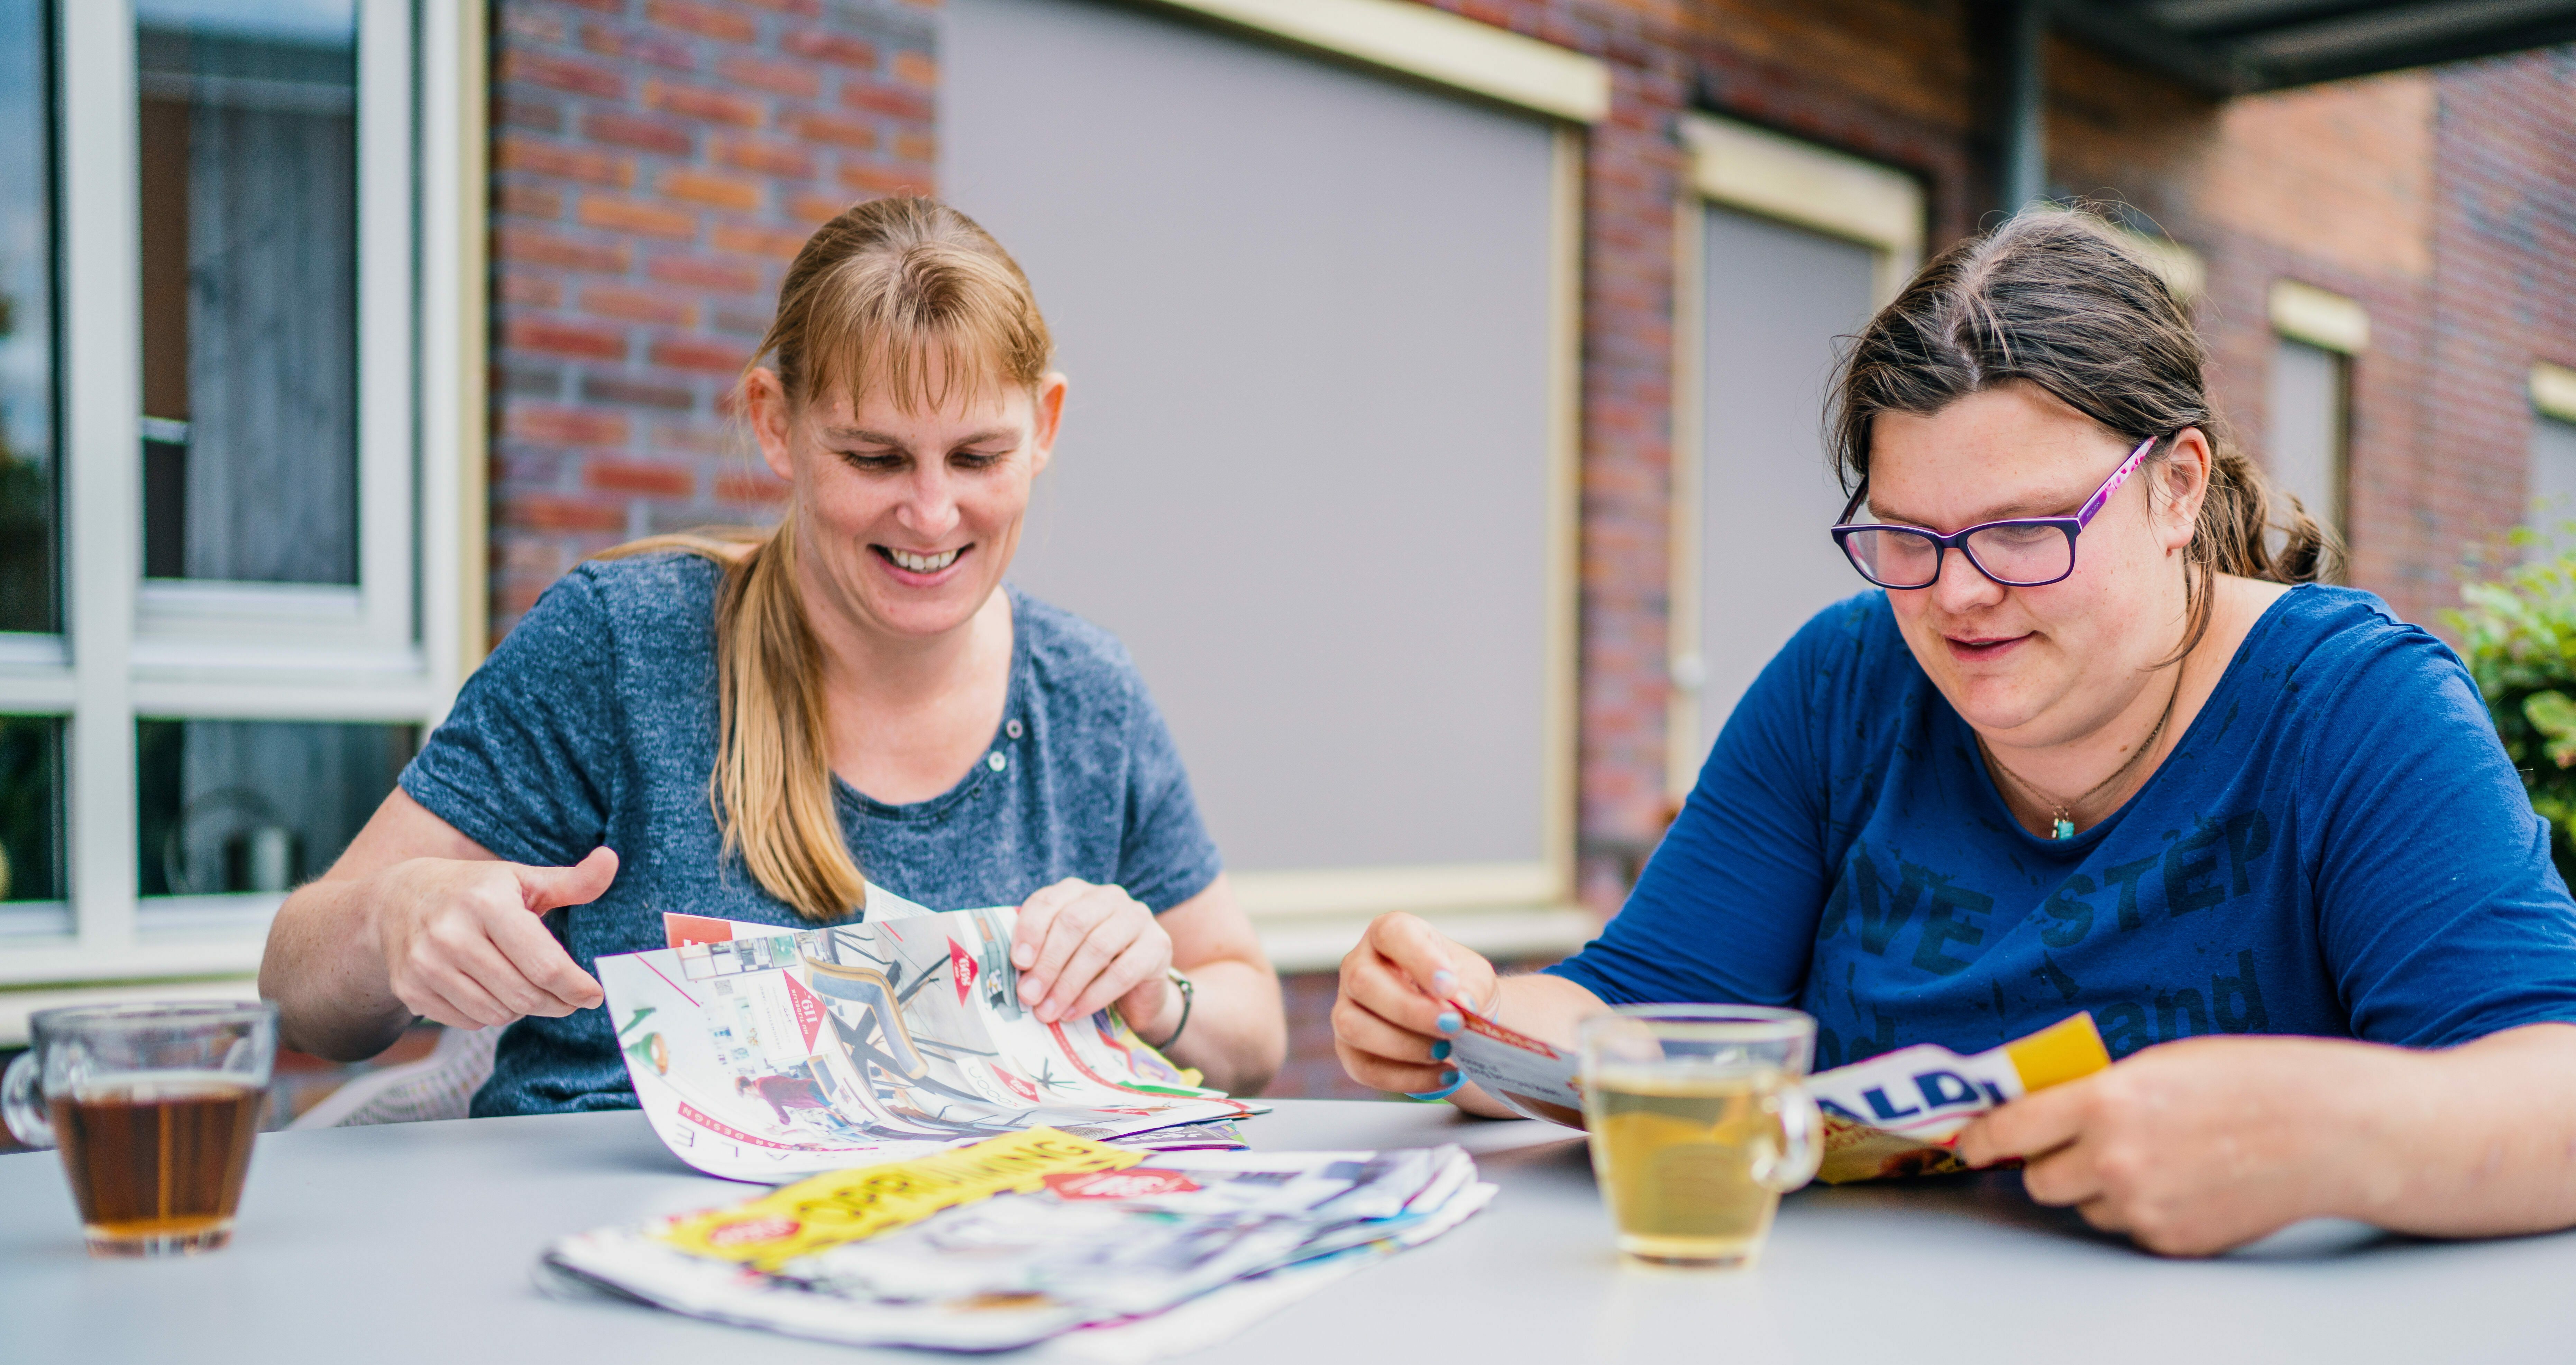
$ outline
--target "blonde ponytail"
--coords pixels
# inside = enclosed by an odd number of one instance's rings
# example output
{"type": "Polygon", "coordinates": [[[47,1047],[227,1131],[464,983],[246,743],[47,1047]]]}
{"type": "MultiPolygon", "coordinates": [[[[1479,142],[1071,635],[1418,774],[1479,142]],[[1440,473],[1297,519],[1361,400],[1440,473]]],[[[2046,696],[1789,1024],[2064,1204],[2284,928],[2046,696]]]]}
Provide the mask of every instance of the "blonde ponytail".
{"type": "MultiPolygon", "coordinates": [[[[792,262],[781,284],[778,312],[744,376],[768,360],[792,410],[800,410],[819,392],[840,389],[856,409],[874,386],[906,410],[943,407],[952,396],[998,382],[1034,388],[1047,372],[1052,344],[1027,279],[1000,245],[971,220],[933,199],[900,196],[857,204],[818,228],[792,262]]],[[[646,538],[601,553],[600,560],[674,551],[710,559],[724,570],[715,610],[719,743],[708,791],[728,858],[738,856],[760,886],[811,922],[842,920],[863,906],[867,887],[839,821],[830,763],[822,652],[797,586],[800,512],[794,502],[771,531],[736,528],[646,538]]]]}

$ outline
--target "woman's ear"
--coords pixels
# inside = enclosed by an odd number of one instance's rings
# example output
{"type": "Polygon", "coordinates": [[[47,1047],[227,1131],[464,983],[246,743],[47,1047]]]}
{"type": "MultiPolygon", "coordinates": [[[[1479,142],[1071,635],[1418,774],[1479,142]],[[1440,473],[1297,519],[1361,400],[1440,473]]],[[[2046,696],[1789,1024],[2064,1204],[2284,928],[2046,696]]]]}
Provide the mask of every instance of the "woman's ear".
{"type": "Polygon", "coordinates": [[[2205,432],[2195,426],[2178,433],[2168,454],[2156,463],[2161,466],[2156,472],[2164,496],[2161,507],[2154,510],[2159,537],[2170,551],[2179,551],[2190,544],[2209,490],[2214,455],[2205,432]]]}
{"type": "Polygon", "coordinates": [[[747,372],[740,384],[742,406],[761,451],[764,464],[779,480],[794,483],[794,470],[789,433],[791,404],[775,371],[766,367],[756,367],[747,372]]]}
{"type": "Polygon", "coordinates": [[[1033,396],[1032,478],[1043,471],[1051,459],[1052,449],[1059,431],[1063,406],[1069,387],[1068,378],[1060,372],[1050,372],[1040,380],[1033,396]]]}

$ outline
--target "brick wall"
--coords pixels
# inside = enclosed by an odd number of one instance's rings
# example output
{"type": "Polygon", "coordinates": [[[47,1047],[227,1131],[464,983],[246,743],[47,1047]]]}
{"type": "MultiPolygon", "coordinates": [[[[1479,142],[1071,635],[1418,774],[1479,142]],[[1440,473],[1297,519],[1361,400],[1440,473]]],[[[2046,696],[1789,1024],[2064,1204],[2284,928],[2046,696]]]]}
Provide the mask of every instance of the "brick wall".
{"type": "Polygon", "coordinates": [[[767,323],[780,271],[813,227],[856,199],[932,183],[934,62],[930,13],[892,0],[500,0],[495,12],[493,121],[494,455],[492,507],[494,636],[504,631],[580,556],[642,533],[771,516],[781,490],[727,423],[720,403],[767,323]]]}

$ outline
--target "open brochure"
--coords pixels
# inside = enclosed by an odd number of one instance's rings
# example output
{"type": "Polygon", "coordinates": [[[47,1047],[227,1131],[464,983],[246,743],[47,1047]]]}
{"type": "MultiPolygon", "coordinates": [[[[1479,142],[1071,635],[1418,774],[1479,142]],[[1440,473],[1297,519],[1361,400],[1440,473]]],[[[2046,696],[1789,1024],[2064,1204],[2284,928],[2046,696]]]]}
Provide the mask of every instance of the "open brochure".
{"type": "MultiPolygon", "coordinates": [[[[1817,1178],[1830,1183],[1963,1170],[1951,1144],[1971,1120],[2015,1097],[2105,1069],[2110,1060],[2088,1011],[1990,1051],[1964,1056],[1930,1043],[1904,1047],[1809,1077],[1804,1083],[1825,1117],[1824,1149],[1817,1178]]],[[[1489,1095],[1523,1115],[1583,1128],[1578,1061],[1573,1052],[1511,1030],[1458,1004],[1466,1022],[1451,1054],[1455,1065],[1489,1095]]]]}
{"type": "Polygon", "coordinates": [[[1017,910],[1006,907],[935,913],[873,889],[864,922],[801,931],[687,915],[666,915],[666,949],[600,958],[598,974],[641,1107],[664,1142],[690,1166],[720,1177],[767,1182],[922,1154],[1044,1124],[1092,1139],[1129,1139],[1173,1129],[1176,1147],[1240,1146],[1227,1121],[1262,1110],[1198,1085],[1136,1037],[1111,1009],[1047,1025],[1022,1006],[1010,951],[1017,910]]]}
{"type": "Polygon", "coordinates": [[[990,1351],[1046,1341],[1057,1358],[1135,1361],[1209,1344],[1368,1259],[1426,1241],[1471,1217],[1493,1194],[1460,1148],[1383,1152],[1135,1152],[1040,1128],[911,1161],[815,1177],[738,1205],[566,1238],[545,1253],[546,1284],[559,1293],[578,1285],[695,1316],[848,1344],[990,1351]]]}

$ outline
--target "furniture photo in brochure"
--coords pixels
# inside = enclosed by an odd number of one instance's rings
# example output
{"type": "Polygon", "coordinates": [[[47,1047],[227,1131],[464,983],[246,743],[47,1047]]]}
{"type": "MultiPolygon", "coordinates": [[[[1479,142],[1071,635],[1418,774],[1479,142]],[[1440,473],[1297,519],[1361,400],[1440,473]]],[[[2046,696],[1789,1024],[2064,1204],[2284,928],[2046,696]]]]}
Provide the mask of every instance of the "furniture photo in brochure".
{"type": "Polygon", "coordinates": [[[1170,1130],[1174,1147],[1239,1146],[1225,1122],[1265,1110],[1202,1087],[1143,1043],[1110,1009],[1076,1020],[1041,1023],[1021,1004],[1009,952],[1017,911],[1007,906],[936,914],[877,893],[864,923],[799,931],[685,915],[666,915],[666,949],[600,958],[598,974],[640,1104],[663,1141],[687,1163],[714,1176],[765,1182],[916,1155],[1045,1124],[1089,1139],[1158,1144],[1145,1135],[1170,1130]]]}

